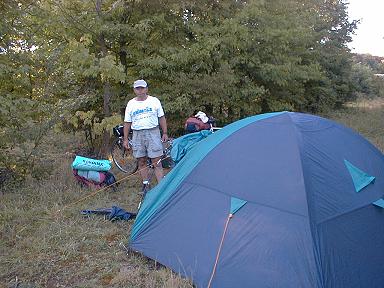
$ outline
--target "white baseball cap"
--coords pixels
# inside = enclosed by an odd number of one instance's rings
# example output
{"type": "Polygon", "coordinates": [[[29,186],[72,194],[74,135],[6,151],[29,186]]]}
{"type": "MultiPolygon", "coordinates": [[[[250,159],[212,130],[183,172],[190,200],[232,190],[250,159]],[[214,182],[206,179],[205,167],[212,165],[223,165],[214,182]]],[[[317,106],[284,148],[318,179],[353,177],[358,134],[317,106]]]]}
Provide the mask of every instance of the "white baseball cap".
{"type": "Polygon", "coordinates": [[[133,88],[144,87],[144,88],[147,87],[147,82],[145,80],[142,79],[134,81],[133,88]]]}

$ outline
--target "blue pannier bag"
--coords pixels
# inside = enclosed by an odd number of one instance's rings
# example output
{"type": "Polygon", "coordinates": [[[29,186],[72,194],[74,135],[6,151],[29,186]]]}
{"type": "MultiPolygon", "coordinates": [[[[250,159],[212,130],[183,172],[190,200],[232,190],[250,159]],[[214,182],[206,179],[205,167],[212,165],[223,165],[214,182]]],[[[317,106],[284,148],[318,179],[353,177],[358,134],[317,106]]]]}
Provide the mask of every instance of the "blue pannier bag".
{"type": "Polygon", "coordinates": [[[72,164],[72,168],[75,169],[79,170],[96,171],[107,171],[111,169],[111,164],[109,160],[98,160],[81,156],[76,156],[75,159],[72,164]]]}

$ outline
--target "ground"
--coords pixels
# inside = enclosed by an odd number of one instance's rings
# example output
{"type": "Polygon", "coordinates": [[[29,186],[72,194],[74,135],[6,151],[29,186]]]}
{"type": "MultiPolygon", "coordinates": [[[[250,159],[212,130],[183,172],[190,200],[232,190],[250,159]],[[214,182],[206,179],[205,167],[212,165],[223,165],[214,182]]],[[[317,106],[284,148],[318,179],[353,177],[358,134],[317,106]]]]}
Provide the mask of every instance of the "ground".
{"type": "MultiPolygon", "coordinates": [[[[166,268],[138,254],[127,253],[126,249],[133,220],[111,222],[100,216],[85,217],[80,214],[81,210],[117,205],[128,211],[135,211],[139,200],[140,180],[136,174],[123,180],[116,191],[109,189],[97,191],[81,188],[76,184],[71,172],[72,152],[80,144],[67,135],[63,135],[47,142],[47,160],[54,161],[54,169],[49,177],[40,181],[29,179],[17,186],[9,186],[0,197],[0,266],[0,287],[153,287],[193,287],[190,281],[181,278],[166,268]]],[[[344,110],[323,115],[342,123],[356,130],[365,136],[382,151],[384,150],[384,131],[383,120],[384,112],[380,103],[359,105],[355,104],[344,110]]],[[[127,176],[114,168],[113,171],[119,180],[127,176]]]]}

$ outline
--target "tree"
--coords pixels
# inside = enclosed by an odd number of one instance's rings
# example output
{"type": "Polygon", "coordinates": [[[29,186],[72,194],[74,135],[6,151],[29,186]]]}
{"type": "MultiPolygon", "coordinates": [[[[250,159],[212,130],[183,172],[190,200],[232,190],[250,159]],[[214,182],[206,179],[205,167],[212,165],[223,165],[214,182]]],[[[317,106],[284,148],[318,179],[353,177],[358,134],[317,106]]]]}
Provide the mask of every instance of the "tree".
{"type": "Polygon", "coordinates": [[[0,149],[0,165],[8,170],[17,171],[21,176],[28,172],[39,158],[39,152],[37,148],[40,143],[45,132],[47,122],[42,121],[50,107],[49,103],[44,101],[44,93],[46,74],[42,69],[44,62],[34,51],[36,47],[35,37],[30,19],[36,11],[32,1],[3,1],[1,7],[3,14],[0,23],[1,30],[0,35],[0,119],[1,126],[0,149]]]}
{"type": "MultiPolygon", "coordinates": [[[[353,86],[351,54],[346,46],[357,23],[348,21],[345,2],[338,0],[276,0],[272,1],[206,0],[95,0],[91,1],[73,0],[51,0],[29,1],[2,1],[4,16],[1,20],[0,56],[2,68],[0,95],[3,99],[1,120],[7,123],[2,130],[3,135],[24,126],[36,134],[42,124],[61,123],[63,127],[84,131],[87,140],[102,154],[106,153],[110,128],[121,121],[121,111],[131,96],[131,84],[135,79],[144,78],[150,83],[151,92],[162,100],[172,129],[176,131],[185,119],[197,109],[216,116],[222,125],[253,114],[281,110],[294,110],[315,112],[339,106],[353,96],[353,86]]],[[[4,150],[14,145],[9,137],[4,137],[4,150]]]]}

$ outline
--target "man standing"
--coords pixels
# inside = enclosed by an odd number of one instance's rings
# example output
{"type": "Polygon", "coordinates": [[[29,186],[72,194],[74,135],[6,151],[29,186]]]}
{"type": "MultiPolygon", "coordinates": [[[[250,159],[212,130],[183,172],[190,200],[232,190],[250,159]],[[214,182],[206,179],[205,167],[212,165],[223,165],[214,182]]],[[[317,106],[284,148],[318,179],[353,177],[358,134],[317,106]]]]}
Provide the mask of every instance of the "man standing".
{"type": "Polygon", "coordinates": [[[136,97],[130,100],[126,106],[124,122],[124,140],[123,144],[126,150],[132,148],[134,157],[138,159],[138,165],[144,185],[148,185],[148,169],[145,169],[147,165],[147,158],[150,158],[155,168],[155,174],[158,182],[160,182],[163,177],[163,170],[160,160],[163,153],[163,147],[162,142],[166,142],[168,140],[166,119],[160,101],[155,97],[148,95],[148,89],[146,81],[141,79],[135,81],[133,86],[136,97]],[[132,147],[129,147],[128,136],[131,129],[133,130],[132,147]],[[163,134],[161,138],[159,124],[163,134]]]}

